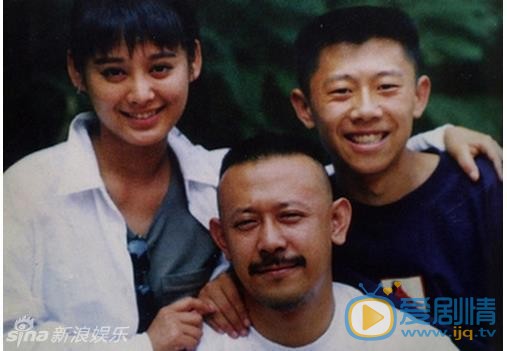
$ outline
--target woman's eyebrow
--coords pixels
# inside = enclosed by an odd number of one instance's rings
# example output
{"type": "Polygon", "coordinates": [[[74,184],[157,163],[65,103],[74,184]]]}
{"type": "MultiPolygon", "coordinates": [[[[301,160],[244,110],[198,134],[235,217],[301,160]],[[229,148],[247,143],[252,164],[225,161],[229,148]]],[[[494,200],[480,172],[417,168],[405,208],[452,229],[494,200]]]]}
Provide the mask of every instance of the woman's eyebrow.
{"type": "Polygon", "coordinates": [[[177,56],[177,53],[174,51],[165,49],[159,52],[153,54],[149,56],[149,59],[154,60],[162,58],[172,58],[177,56]]]}
{"type": "Polygon", "coordinates": [[[125,61],[123,58],[119,57],[107,56],[102,56],[104,57],[99,57],[94,59],[93,62],[94,64],[99,65],[107,64],[112,63],[121,63],[125,61]]]}

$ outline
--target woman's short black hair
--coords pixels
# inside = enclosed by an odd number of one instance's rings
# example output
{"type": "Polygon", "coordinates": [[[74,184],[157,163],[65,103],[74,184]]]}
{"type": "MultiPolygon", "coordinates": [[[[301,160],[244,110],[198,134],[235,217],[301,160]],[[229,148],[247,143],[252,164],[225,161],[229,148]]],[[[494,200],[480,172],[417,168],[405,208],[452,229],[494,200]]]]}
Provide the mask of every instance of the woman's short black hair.
{"type": "Polygon", "coordinates": [[[151,42],[160,47],[174,48],[179,45],[185,50],[190,60],[194,60],[195,50],[195,40],[199,38],[199,30],[192,6],[185,0],[75,0],[71,13],[69,47],[77,70],[82,72],[86,61],[98,54],[106,54],[120,44],[125,43],[131,54],[136,44],[141,43],[151,42]]]}

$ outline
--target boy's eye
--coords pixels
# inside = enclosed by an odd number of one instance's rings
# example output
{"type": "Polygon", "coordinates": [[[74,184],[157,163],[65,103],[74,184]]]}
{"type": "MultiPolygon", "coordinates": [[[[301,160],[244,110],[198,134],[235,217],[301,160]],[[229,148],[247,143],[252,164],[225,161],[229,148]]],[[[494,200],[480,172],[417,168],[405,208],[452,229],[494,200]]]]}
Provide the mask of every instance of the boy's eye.
{"type": "Polygon", "coordinates": [[[333,93],[336,94],[343,95],[351,93],[351,89],[347,88],[340,88],[333,90],[333,93]]]}

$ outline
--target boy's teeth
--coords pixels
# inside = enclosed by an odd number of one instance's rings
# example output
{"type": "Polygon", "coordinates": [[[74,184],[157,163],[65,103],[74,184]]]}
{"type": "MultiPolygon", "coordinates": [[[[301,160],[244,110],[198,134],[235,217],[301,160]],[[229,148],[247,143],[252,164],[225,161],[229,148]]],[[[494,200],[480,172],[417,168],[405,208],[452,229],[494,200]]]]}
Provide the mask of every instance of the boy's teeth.
{"type": "Polygon", "coordinates": [[[353,135],[352,138],[353,141],[358,144],[371,144],[376,143],[381,141],[382,137],[382,133],[377,133],[375,134],[369,134],[353,135]]]}

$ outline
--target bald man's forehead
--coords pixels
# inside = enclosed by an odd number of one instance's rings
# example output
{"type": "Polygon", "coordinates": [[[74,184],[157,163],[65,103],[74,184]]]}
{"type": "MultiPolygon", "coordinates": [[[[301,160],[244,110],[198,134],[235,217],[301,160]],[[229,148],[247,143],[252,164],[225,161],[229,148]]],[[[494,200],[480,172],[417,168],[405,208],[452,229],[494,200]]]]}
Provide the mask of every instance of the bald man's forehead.
{"type": "Polygon", "coordinates": [[[300,154],[293,155],[277,155],[246,162],[232,166],[223,174],[219,186],[219,201],[222,208],[223,202],[233,201],[241,191],[244,200],[247,192],[252,197],[263,195],[277,195],[280,201],[314,201],[319,199],[326,202],[332,202],[332,191],[330,182],[324,167],[313,158],[300,154]],[[272,194],[265,192],[269,188],[272,194]]]}

